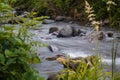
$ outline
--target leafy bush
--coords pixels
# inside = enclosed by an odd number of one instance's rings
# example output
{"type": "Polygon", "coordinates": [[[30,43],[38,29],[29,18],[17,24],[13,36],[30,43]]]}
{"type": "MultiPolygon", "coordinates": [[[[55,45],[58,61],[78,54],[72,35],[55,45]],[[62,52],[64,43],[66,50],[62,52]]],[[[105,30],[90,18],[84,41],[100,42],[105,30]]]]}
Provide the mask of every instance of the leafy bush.
{"type": "MultiPolygon", "coordinates": [[[[32,47],[36,46],[36,43],[31,40],[31,34],[28,34],[27,28],[25,24],[26,23],[21,24],[21,26],[20,28],[16,30],[14,27],[15,26],[3,26],[0,22],[0,80],[44,80],[39,74],[37,70],[35,70],[32,66],[31,68],[30,64],[35,63],[40,63],[40,59],[39,58],[34,50],[34,48],[32,47]]],[[[5,15],[6,14],[13,9],[11,7],[8,3],[7,0],[4,0],[4,3],[3,1],[1,2],[0,0],[0,14],[3,14],[5,11],[5,15]]],[[[0,21],[5,19],[6,16],[1,15],[2,17],[0,21]]],[[[29,24],[28,27],[30,24],[29,22],[29,24]]]]}
{"type": "Polygon", "coordinates": [[[3,27],[2,29],[1,27],[0,34],[0,68],[1,66],[0,71],[0,79],[3,80],[39,80],[38,73],[36,70],[31,67],[30,68],[30,63],[36,62],[40,62],[40,60],[37,55],[38,54],[36,54],[32,51],[31,50],[32,47],[30,43],[26,43],[26,41],[28,39],[24,39],[28,37],[21,35],[19,36],[19,33],[22,33],[21,30],[18,32],[18,35],[16,35],[13,31],[14,29],[10,27],[3,27]]]}

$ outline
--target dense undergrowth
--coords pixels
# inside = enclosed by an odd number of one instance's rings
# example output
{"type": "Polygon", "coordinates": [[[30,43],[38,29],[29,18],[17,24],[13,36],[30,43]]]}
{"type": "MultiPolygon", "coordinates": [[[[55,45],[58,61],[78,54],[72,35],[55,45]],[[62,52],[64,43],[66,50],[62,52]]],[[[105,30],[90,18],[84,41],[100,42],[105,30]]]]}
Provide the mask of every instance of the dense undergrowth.
{"type": "MultiPolygon", "coordinates": [[[[34,10],[38,12],[38,15],[56,16],[58,16],[59,15],[73,17],[73,19],[83,22],[83,21],[87,21],[86,17],[88,16],[86,14],[84,8],[85,5],[84,0],[15,0],[17,1],[12,4],[16,9],[24,9],[29,11],[34,10]]],[[[107,4],[108,1],[112,1],[110,0],[88,0],[89,4],[93,6],[95,14],[96,14],[96,18],[97,20],[101,20],[103,21],[107,19],[110,19],[110,25],[113,26],[120,26],[120,15],[119,17],[120,11],[120,0],[112,0],[114,1],[116,5],[114,7],[114,4],[107,4]],[[112,8],[108,11],[108,7],[112,8]]]]}

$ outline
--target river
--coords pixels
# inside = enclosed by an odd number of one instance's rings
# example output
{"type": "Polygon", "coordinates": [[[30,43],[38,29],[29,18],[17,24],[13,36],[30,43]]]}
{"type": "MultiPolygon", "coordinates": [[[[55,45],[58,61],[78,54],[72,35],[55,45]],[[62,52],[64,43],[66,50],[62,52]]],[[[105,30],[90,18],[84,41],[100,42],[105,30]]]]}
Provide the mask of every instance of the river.
{"type": "MultiPolygon", "coordinates": [[[[112,42],[114,39],[118,44],[118,49],[116,61],[117,69],[118,70],[120,66],[120,40],[118,40],[114,37],[120,33],[114,32],[114,36],[113,38],[105,37],[106,38],[101,41],[99,41],[96,43],[91,41],[91,43],[85,36],[81,37],[79,36],[73,37],[61,38],[57,38],[55,35],[49,34],[49,28],[52,27],[58,27],[60,29],[65,26],[70,25],[77,27],[88,33],[92,30],[92,27],[87,27],[81,26],[77,24],[73,23],[59,22],[54,22],[56,23],[47,24],[43,25],[43,26],[33,30],[30,31],[35,34],[36,34],[33,38],[34,40],[38,40],[46,44],[52,45],[57,49],[53,52],[51,52],[48,47],[42,47],[38,48],[38,53],[40,56],[40,60],[41,58],[42,63],[38,64],[34,64],[33,66],[40,71],[40,75],[44,76],[46,78],[52,73],[58,72],[59,71],[63,69],[63,65],[59,64],[56,60],[54,61],[50,61],[46,60],[47,57],[51,57],[56,55],[61,54],[68,56],[72,57],[70,58],[81,57],[85,57],[89,55],[98,55],[98,52],[102,58],[102,62],[106,64],[107,65],[106,69],[110,70],[111,69],[110,64],[111,66],[111,56],[112,42]]],[[[103,29],[103,30],[105,33],[105,34],[110,30],[103,29]]],[[[40,26],[39,24],[36,26],[40,26]]]]}

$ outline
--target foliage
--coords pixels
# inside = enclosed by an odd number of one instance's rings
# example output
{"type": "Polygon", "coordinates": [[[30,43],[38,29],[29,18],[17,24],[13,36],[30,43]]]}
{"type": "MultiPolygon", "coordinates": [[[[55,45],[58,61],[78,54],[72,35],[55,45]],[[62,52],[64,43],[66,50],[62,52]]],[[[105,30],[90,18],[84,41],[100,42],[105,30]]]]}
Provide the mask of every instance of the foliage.
{"type": "MultiPolygon", "coordinates": [[[[34,10],[38,11],[39,15],[55,16],[60,15],[69,16],[80,21],[87,21],[86,19],[86,15],[84,11],[84,0],[16,0],[16,2],[14,6],[16,8],[20,8],[25,9],[29,11],[34,10]],[[32,5],[29,5],[30,4],[32,5]]],[[[105,19],[109,19],[109,11],[107,11],[107,9],[108,5],[106,4],[108,1],[112,1],[110,0],[87,0],[90,4],[91,5],[93,6],[96,16],[97,21],[98,20],[102,20],[104,21],[105,19]]],[[[120,0],[114,0],[114,2],[118,5],[114,6],[111,6],[112,10],[111,8],[111,17],[112,15],[110,22],[112,23],[109,23],[113,26],[120,26],[120,16],[119,18],[120,10],[120,0]]]]}
{"type": "Polygon", "coordinates": [[[5,14],[7,11],[7,13],[11,11],[9,10],[13,9],[6,3],[0,2],[0,24],[2,21],[4,17],[5,20],[6,16],[5,14]]]}
{"type": "Polygon", "coordinates": [[[38,73],[36,70],[31,67],[30,68],[30,63],[39,62],[40,62],[40,61],[37,55],[32,51],[31,50],[32,47],[30,43],[26,43],[27,39],[28,40],[24,33],[21,35],[18,34],[23,32],[20,29],[17,35],[13,32],[14,29],[10,27],[3,27],[0,31],[0,68],[1,66],[0,71],[0,79],[3,80],[29,80],[27,79],[32,80],[39,80],[38,73]],[[28,76],[31,75],[31,77],[28,76]]]}
{"type": "MultiPolygon", "coordinates": [[[[30,66],[30,64],[35,63],[40,63],[40,59],[39,58],[34,50],[36,48],[32,48],[35,47],[38,43],[32,41],[31,38],[31,33],[30,35],[27,29],[28,26],[32,24],[28,23],[30,24],[27,24],[27,28],[25,23],[22,24],[21,22],[20,27],[19,29],[15,29],[14,26],[8,26],[4,25],[2,26],[1,22],[0,25],[0,80],[44,80],[39,74],[37,70],[30,66]]],[[[7,0],[2,0],[4,1],[0,1],[0,14],[5,13],[5,16],[1,15],[2,16],[1,20],[5,19],[7,13],[8,15],[10,11],[13,10],[9,4],[9,1],[7,0]]],[[[20,18],[23,19],[25,18],[20,18]]],[[[11,18],[11,15],[10,16],[11,18]]]]}
{"type": "Polygon", "coordinates": [[[111,54],[112,60],[112,67],[111,72],[112,70],[112,75],[111,75],[113,80],[116,79],[114,80],[120,79],[120,73],[116,72],[115,73],[116,67],[116,61],[118,49],[118,42],[116,42],[113,40],[111,52],[112,56],[111,54]],[[117,74],[116,75],[116,73],[117,73],[117,74]]]}
{"type": "Polygon", "coordinates": [[[61,71],[60,75],[58,75],[58,80],[105,80],[112,75],[110,74],[112,73],[106,72],[104,71],[102,67],[101,65],[100,67],[101,61],[100,63],[99,57],[93,57],[91,56],[92,61],[91,59],[92,63],[93,61],[92,66],[90,66],[87,64],[86,63],[84,60],[81,61],[77,67],[76,70],[73,70],[69,68],[69,66],[64,70],[61,71]]]}

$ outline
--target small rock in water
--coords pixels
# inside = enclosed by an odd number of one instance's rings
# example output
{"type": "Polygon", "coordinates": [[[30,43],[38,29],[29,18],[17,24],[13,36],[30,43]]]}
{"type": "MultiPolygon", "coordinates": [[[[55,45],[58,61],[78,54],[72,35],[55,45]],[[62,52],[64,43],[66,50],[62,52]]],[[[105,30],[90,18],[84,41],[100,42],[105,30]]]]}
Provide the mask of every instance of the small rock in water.
{"type": "Polygon", "coordinates": [[[103,40],[103,39],[105,36],[103,31],[100,31],[99,33],[98,31],[97,38],[98,36],[98,40],[103,40]]]}
{"type": "Polygon", "coordinates": [[[66,18],[63,16],[58,16],[54,19],[57,21],[62,21],[66,18]]]}
{"type": "Polygon", "coordinates": [[[113,37],[113,32],[111,31],[110,30],[107,34],[108,37],[113,37]]]}
{"type": "Polygon", "coordinates": [[[46,60],[51,61],[53,61],[60,57],[65,57],[62,55],[58,54],[58,55],[51,57],[47,57],[46,60]]]}
{"type": "Polygon", "coordinates": [[[47,24],[54,23],[56,21],[48,19],[44,19],[42,23],[43,24],[47,24]]]}
{"type": "Polygon", "coordinates": [[[51,61],[57,60],[56,59],[56,57],[47,57],[46,60],[51,61]]]}
{"type": "Polygon", "coordinates": [[[57,47],[54,45],[49,45],[48,47],[51,52],[58,52],[59,51],[58,47],[57,47]]]}
{"type": "Polygon", "coordinates": [[[52,27],[49,29],[49,33],[57,32],[58,30],[58,28],[56,27],[52,27]]]}

